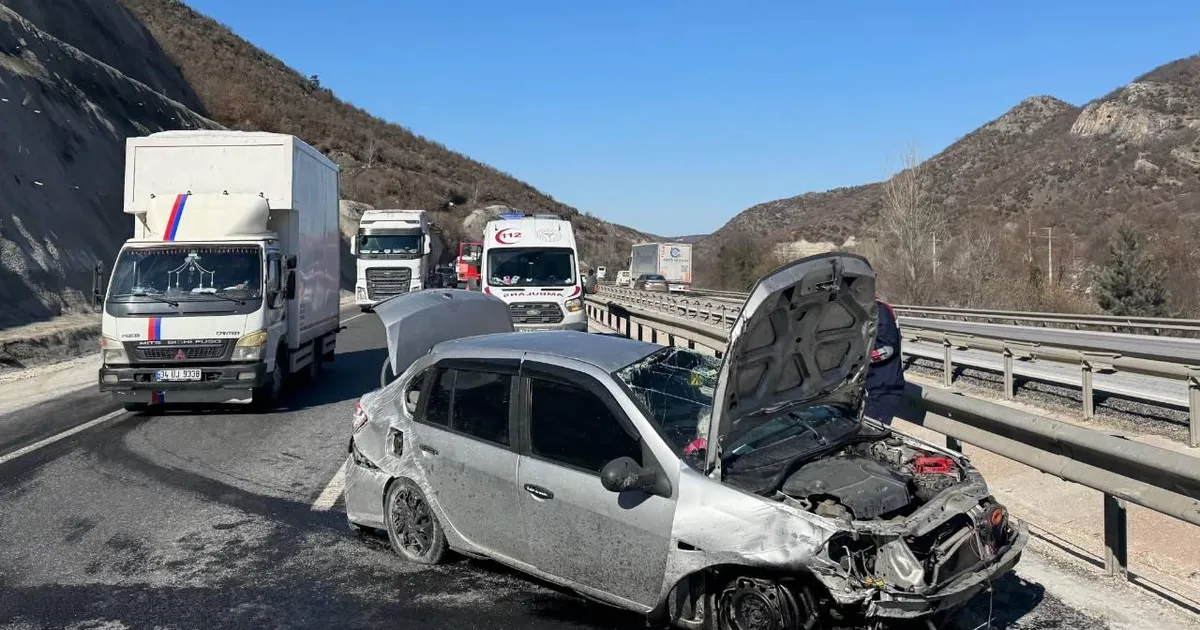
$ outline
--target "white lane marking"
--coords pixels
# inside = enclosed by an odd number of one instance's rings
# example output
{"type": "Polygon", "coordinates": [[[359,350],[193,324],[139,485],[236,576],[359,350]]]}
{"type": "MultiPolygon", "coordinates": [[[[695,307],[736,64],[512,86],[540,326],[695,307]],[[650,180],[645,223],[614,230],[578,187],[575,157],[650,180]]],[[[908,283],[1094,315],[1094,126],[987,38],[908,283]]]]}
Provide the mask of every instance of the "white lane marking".
{"type": "Polygon", "coordinates": [[[365,315],[369,313],[360,313],[353,316],[349,318],[342,320],[343,325],[347,323],[365,315]]]}
{"type": "Polygon", "coordinates": [[[332,507],[344,490],[345,485],[346,469],[347,463],[344,462],[312,505],[312,510],[317,511],[326,511],[332,508],[332,507]]]}
{"type": "Polygon", "coordinates": [[[16,459],[74,435],[95,426],[125,414],[125,410],[117,410],[77,426],[8,454],[0,457],[0,465],[16,459]]]}

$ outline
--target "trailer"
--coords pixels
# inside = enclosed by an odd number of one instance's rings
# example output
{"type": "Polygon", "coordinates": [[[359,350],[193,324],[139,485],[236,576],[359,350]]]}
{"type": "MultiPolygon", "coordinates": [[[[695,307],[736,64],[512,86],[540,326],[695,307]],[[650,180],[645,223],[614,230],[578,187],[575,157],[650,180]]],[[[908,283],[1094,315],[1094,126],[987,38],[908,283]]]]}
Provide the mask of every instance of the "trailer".
{"type": "Polygon", "coordinates": [[[639,276],[645,274],[658,274],[666,278],[670,291],[685,291],[691,288],[692,280],[692,244],[663,242],[661,243],[642,243],[633,245],[632,249],[629,269],[631,281],[636,281],[639,276]]]}

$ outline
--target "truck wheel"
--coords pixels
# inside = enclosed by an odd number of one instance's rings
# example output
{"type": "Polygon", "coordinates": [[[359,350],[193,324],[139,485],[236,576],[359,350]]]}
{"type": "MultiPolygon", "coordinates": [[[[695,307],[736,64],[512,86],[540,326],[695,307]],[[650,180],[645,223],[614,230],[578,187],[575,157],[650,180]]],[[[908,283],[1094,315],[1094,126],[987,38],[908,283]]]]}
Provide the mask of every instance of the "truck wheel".
{"type": "Polygon", "coordinates": [[[283,368],[286,364],[284,351],[281,347],[276,354],[275,361],[267,382],[260,387],[253,390],[252,397],[253,404],[259,411],[267,411],[280,400],[283,390],[285,377],[283,368]]]}
{"type": "Polygon", "coordinates": [[[318,338],[311,343],[313,343],[313,353],[308,372],[308,376],[311,381],[317,381],[323,372],[323,356],[317,352],[323,345],[323,338],[318,338]]]}

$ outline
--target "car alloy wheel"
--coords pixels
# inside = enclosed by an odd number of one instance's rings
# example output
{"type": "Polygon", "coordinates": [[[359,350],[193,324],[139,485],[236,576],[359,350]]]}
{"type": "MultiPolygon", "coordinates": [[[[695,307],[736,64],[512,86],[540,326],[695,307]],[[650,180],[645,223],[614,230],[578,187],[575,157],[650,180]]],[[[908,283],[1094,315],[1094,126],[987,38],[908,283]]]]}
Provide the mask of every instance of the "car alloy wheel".
{"type": "Polygon", "coordinates": [[[446,550],[446,542],[442,528],[426,499],[424,494],[414,482],[405,478],[399,478],[389,488],[386,503],[387,529],[390,543],[396,553],[410,561],[423,564],[435,564],[440,561],[446,550]]]}

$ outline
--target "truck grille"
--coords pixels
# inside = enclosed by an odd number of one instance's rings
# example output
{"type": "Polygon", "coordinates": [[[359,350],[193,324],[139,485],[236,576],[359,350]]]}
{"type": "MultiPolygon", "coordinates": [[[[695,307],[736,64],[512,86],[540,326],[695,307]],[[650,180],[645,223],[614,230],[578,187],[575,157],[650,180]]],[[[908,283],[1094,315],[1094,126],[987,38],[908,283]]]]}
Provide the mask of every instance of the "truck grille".
{"type": "Polygon", "coordinates": [[[561,322],[564,316],[560,307],[554,303],[515,303],[510,305],[510,314],[513,322],[517,324],[556,324],[561,322]]]}
{"type": "Polygon", "coordinates": [[[408,292],[411,286],[412,270],[407,268],[368,268],[365,273],[367,290],[369,299],[376,300],[408,292]]]}
{"type": "Polygon", "coordinates": [[[213,339],[215,340],[173,340],[153,342],[132,342],[132,356],[136,362],[173,363],[212,361],[223,359],[228,352],[231,340],[213,339]]]}

